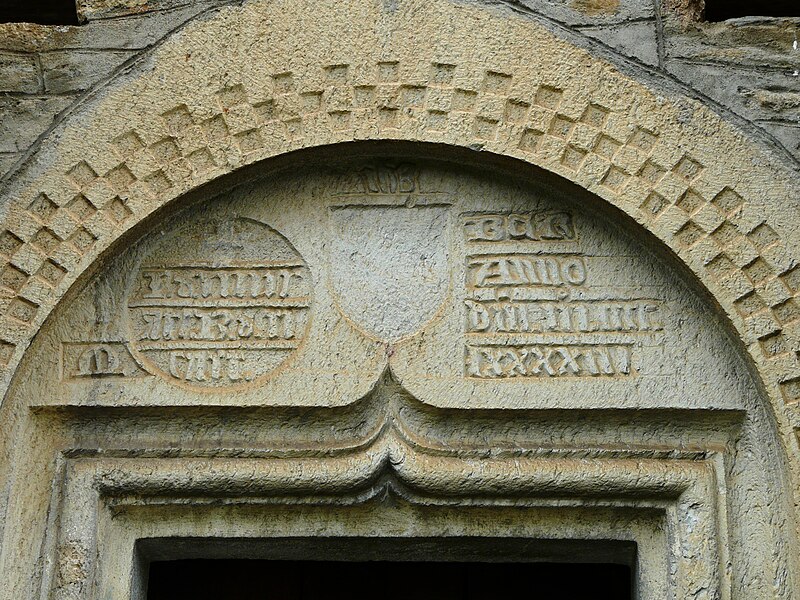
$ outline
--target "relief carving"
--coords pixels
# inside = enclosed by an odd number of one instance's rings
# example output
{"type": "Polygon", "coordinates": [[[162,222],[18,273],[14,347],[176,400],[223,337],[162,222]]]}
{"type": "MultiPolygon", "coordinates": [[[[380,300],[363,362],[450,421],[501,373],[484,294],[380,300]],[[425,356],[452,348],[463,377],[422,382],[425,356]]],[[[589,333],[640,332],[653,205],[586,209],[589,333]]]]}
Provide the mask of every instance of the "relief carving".
{"type": "Polygon", "coordinates": [[[123,342],[64,342],[62,346],[62,378],[67,379],[135,377],[146,375],[136,363],[123,342]]]}
{"type": "Polygon", "coordinates": [[[649,332],[663,330],[660,318],[660,303],[653,300],[610,302],[606,301],[578,302],[537,301],[533,302],[478,302],[467,299],[466,303],[467,309],[467,333],[587,333],[614,332],[649,332]]]}
{"type": "Polygon", "coordinates": [[[396,165],[381,164],[365,166],[348,172],[340,177],[338,184],[337,195],[378,195],[407,194],[420,191],[419,178],[419,170],[415,165],[407,163],[396,165]]]}
{"type": "Polygon", "coordinates": [[[576,235],[571,215],[565,212],[549,211],[541,211],[523,214],[479,214],[465,218],[464,225],[466,242],[513,240],[560,240],[577,241],[576,235]]]}
{"type": "Polygon", "coordinates": [[[513,254],[515,255],[483,256],[471,256],[468,262],[468,286],[477,289],[486,288],[557,286],[581,286],[586,280],[586,266],[582,257],[574,256],[513,254]]]}
{"type": "Polygon", "coordinates": [[[625,377],[633,374],[632,359],[633,340],[624,336],[663,331],[660,300],[644,298],[616,298],[596,291],[588,284],[590,259],[582,254],[572,216],[567,212],[539,211],[523,214],[468,214],[463,217],[463,231],[467,249],[465,276],[465,373],[467,377],[485,379],[588,377],[625,377]],[[551,254],[552,243],[571,243],[567,250],[551,254]],[[494,247],[503,248],[503,253],[494,253],[494,247]]]}
{"type": "Polygon", "coordinates": [[[240,218],[191,226],[164,238],[143,259],[129,292],[127,304],[131,335],[130,348],[146,368],[168,380],[206,388],[222,387],[251,382],[275,370],[298,349],[305,337],[311,303],[311,276],[308,268],[296,249],[280,234],[264,224],[240,218]]]}
{"type": "Polygon", "coordinates": [[[330,281],[336,304],[343,315],[365,334],[386,342],[394,342],[419,331],[436,317],[448,295],[450,287],[450,269],[449,260],[451,199],[449,194],[422,188],[420,170],[410,163],[396,166],[379,164],[356,169],[340,177],[328,212],[330,281]]]}
{"type": "Polygon", "coordinates": [[[616,344],[570,345],[540,344],[527,346],[467,346],[466,359],[467,375],[471,377],[486,378],[542,377],[547,378],[570,377],[625,376],[631,374],[631,350],[629,346],[616,344]]]}

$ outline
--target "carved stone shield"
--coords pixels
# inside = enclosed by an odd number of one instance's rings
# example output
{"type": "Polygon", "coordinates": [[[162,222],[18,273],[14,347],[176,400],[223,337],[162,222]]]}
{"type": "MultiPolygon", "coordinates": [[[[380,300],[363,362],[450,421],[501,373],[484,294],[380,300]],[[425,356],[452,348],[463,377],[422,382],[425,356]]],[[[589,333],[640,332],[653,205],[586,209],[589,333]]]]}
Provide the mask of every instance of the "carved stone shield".
{"type": "Polygon", "coordinates": [[[330,251],[330,285],[337,305],[345,317],[367,334],[387,342],[392,342],[415,333],[435,318],[450,290],[450,270],[448,264],[449,232],[449,206],[441,203],[421,204],[354,204],[331,206],[329,213],[330,251]]]}

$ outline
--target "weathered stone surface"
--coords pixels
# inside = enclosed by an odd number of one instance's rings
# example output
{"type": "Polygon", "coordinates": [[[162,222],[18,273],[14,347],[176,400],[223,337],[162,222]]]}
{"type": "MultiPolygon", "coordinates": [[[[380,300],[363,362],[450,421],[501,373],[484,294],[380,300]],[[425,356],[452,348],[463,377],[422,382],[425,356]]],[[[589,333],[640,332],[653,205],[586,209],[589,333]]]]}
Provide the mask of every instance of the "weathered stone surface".
{"type": "MultiPolygon", "coordinates": [[[[159,409],[195,407],[192,418],[208,422],[180,444],[186,457],[206,446],[225,475],[186,465],[175,473],[151,458],[144,471],[100,475],[105,495],[133,477],[169,496],[172,487],[223,498],[245,485],[249,494],[302,493],[307,476],[316,481],[314,494],[332,488],[348,494],[374,494],[363,483],[380,474],[388,487],[403,485],[405,501],[422,509],[437,504],[429,495],[546,496],[549,489],[576,498],[655,495],[691,517],[692,527],[674,520],[689,547],[706,549],[690,561],[667,552],[665,540],[649,548],[643,541],[649,526],[632,528],[642,570],[636,581],[639,591],[661,589],[682,598],[703,587],[715,593],[730,584],[739,597],[768,598],[774,587],[726,581],[714,572],[719,551],[728,553],[734,570],[756,574],[775,567],[753,548],[783,543],[760,522],[780,519],[778,474],[759,467],[772,459],[760,441],[769,431],[751,421],[760,414],[757,390],[717,314],[670,263],[671,259],[604,210],[597,200],[547,176],[521,178],[404,155],[344,161],[348,147],[340,147],[337,160],[302,160],[284,173],[238,187],[158,223],[157,227],[113,258],[54,315],[29,352],[15,394],[40,410],[159,409]],[[687,446],[733,462],[716,485],[725,487],[736,528],[716,524],[718,491],[678,455],[700,460],[687,446]],[[288,457],[263,472],[259,483],[243,481],[234,461],[220,462],[229,443],[255,451],[279,444],[288,457]],[[535,458],[512,448],[555,448],[569,440],[594,456],[582,466],[567,455],[535,458]],[[258,421],[216,420],[207,410],[258,408],[258,421]],[[619,448],[639,446],[651,458],[635,467],[630,452],[618,452],[617,465],[603,447],[612,439],[619,448]],[[472,470],[467,447],[501,453],[472,470]],[[679,434],[661,423],[670,414],[682,414],[679,434]],[[665,579],[661,560],[683,575],[674,582],[665,579]],[[731,536],[732,546],[708,545],[709,536],[731,536]],[[748,454],[718,450],[716,443],[749,448],[748,454]],[[624,425],[612,412],[640,415],[624,425]],[[209,492],[219,476],[226,482],[223,491],[209,492]],[[354,449],[339,458],[333,449],[343,446],[354,449]],[[308,462],[297,472],[291,461],[308,462]]],[[[100,596],[124,596],[131,579],[128,566],[112,576],[129,550],[104,550],[99,564],[87,549],[106,542],[85,529],[98,502],[76,473],[108,468],[75,460],[67,496],[78,503],[60,516],[81,536],[58,544],[57,598],[85,588],[88,572],[102,569],[100,596]]],[[[59,419],[59,427],[104,448],[146,444],[154,459],[171,441],[171,425],[157,417],[109,438],[116,425],[86,427],[80,419],[59,419]]],[[[618,516],[606,522],[600,514],[579,538],[628,523],[618,516]]],[[[54,210],[43,200],[30,210],[55,227],[54,210]]],[[[554,535],[569,527],[569,516],[540,527],[554,535]]],[[[76,215],[95,209],[83,198],[66,207],[76,215]]],[[[365,524],[348,520],[340,526],[351,535],[365,524]]],[[[244,524],[235,518],[226,532],[239,536],[244,524]]],[[[121,531],[140,529],[135,516],[121,531]]],[[[16,466],[27,470],[28,458],[18,457],[16,466]]]]}
{"type": "Polygon", "coordinates": [[[722,23],[700,23],[688,26],[682,25],[669,18],[665,30],[665,51],[669,57],[709,62],[728,63],[734,68],[743,66],[781,68],[791,73],[800,66],[800,52],[794,45],[797,35],[797,21],[790,19],[752,19],[738,20],[722,23]]]}
{"type": "Polygon", "coordinates": [[[800,93],[800,48],[797,44],[797,19],[742,18],[721,23],[700,23],[694,17],[682,20],[668,15],[664,28],[664,48],[667,70],[713,100],[745,118],[757,123],[774,136],[796,157],[800,157],[797,147],[799,141],[791,125],[798,120],[797,97],[800,93]]]}
{"type": "Polygon", "coordinates": [[[743,117],[754,121],[780,139],[786,148],[796,156],[800,156],[797,151],[798,138],[792,134],[792,129],[786,130],[784,126],[800,124],[800,81],[793,73],[780,69],[737,69],[712,65],[699,65],[676,60],[668,61],[668,69],[678,77],[691,83],[720,104],[724,104],[743,117]]]}
{"type": "MultiPolygon", "coordinates": [[[[742,64],[770,69],[790,67],[792,72],[800,67],[791,49],[795,24],[792,19],[739,19],[720,24],[700,24],[698,18],[702,3],[692,1],[682,8],[665,2],[662,9],[665,24],[662,32],[656,23],[654,5],[648,1],[587,0],[531,1],[507,3],[516,7],[580,30],[583,34],[601,41],[624,56],[629,56],[651,65],[659,65],[659,45],[663,46],[668,57],[691,62],[693,74],[689,81],[702,93],[714,94],[704,83],[705,63],[722,61],[732,67],[724,75],[744,88],[749,85],[747,73],[736,68],[742,64]],[[694,12],[683,10],[690,5],[698,10],[694,12]],[[688,18],[679,22],[680,14],[688,18]]],[[[79,27],[51,27],[28,24],[0,24],[0,49],[28,52],[74,50],[80,54],[87,49],[112,52],[105,65],[86,65],[86,56],[75,57],[76,72],[86,69],[93,72],[99,69],[109,75],[119,59],[113,55],[116,49],[140,49],[155,43],[167,33],[200,12],[216,5],[226,4],[224,0],[206,0],[192,3],[87,2],[85,9],[99,18],[79,27]]],[[[787,144],[783,125],[764,125],[757,119],[753,122],[775,136],[790,149],[795,145],[791,139],[787,144]]],[[[738,112],[741,107],[737,97],[714,95],[717,102],[738,112]]],[[[790,91],[797,91],[796,81],[786,84],[790,91]]],[[[89,80],[103,79],[97,71],[89,80]]],[[[60,71],[65,65],[63,60],[54,67],[60,71]]],[[[11,91],[29,91],[29,86],[11,91]]]]}
{"type": "MultiPolygon", "coordinates": [[[[387,367],[418,398],[432,404],[465,408],[697,408],[737,408],[734,376],[724,374],[711,349],[727,343],[713,334],[720,326],[695,320],[702,312],[669,275],[653,278],[663,268],[645,253],[635,257],[633,241],[612,238],[567,199],[547,200],[547,189],[507,187],[462,172],[423,167],[413,162],[392,161],[343,166],[341,175],[309,176],[295,183],[277,182],[228,194],[226,200],[182,216],[116,260],[106,275],[84,291],[71,310],[53,325],[57,338],[48,337],[35,361],[46,373],[59,367],[46,359],[63,357],[61,380],[91,383],[95,393],[86,399],[74,385],[40,395],[49,403],[127,403],[126,396],[177,401],[172,385],[199,391],[268,386],[267,398],[292,399],[292,404],[342,404],[365,393],[387,367]],[[349,379],[359,392],[331,394],[349,379]],[[693,387],[707,390],[698,397],[689,392],[693,387]],[[151,392],[126,391],[137,384],[151,392]],[[689,349],[698,338],[708,345],[689,349]],[[125,369],[132,356],[138,368],[125,369]],[[105,376],[109,387],[93,380],[105,376]]],[[[77,201],[66,209],[73,213],[95,209],[88,201],[77,201]]],[[[206,401],[206,397],[188,393],[186,402],[206,401]]],[[[248,404],[245,389],[238,394],[237,404],[248,404]]],[[[257,403],[269,402],[259,390],[257,403]]],[[[46,207],[36,209],[49,221],[46,207]]]]}
{"type": "Polygon", "coordinates": [[[176,9],[163,12],[157,11],[100,21],[87,23],[80,26],[46,26],[27,23],[0,23],[0,49],[35,53],[56,50],[79,50],[94,49],[98,50],[119,49],[133,50],[145,48],[162,39],[165,35],[196,14],[220,2],[214,0],[207,0],[194,2],[176,9]]]}
{"type": "Polygon", "coordinates": [[[795,155],[800,156],[800,125],[791,123],[769,122],[762,124],[795,155]]]}
{"type": "Polygon", "coordinates": [[[0,52],[0,92],[7,92],[12,91],[17,92],[36,93],[41,91],[42,81],[36,57],[22,53],[0,52]]]}
{"type": "Polygon", "coordinates": [[[68,106],[73,99],[69,97],[14,97],[6,96],[0,98],[0,111],[3,115],[0,125],[0,152],[14,152],[23,151],[43,132],[53,123],[54,117],[68,106]]]}
{"type": "Polygon", "coordinates": [[[132,56],[132,52],[120,51],[111,52],[83,51],[76,50],[67,52],[56,51],[43,53],[41,59],[44,76],[44,85],[47,92],[58,94],[86,90],[99,81],[109,76],[120,65],[132,56]]]}
{"type": "Polygon", "coordinates": [[[680,20],[686,24],[702,20],[705,5],[703,0],[664,0],[662,5],[665,10],[666,15],[673,16],[677,16],[680,20]]]}
{"type": "Polygon", "coordinates": [[[519,4],[571,26],[604,23],[611,23],[655,18],[654,4],[646,0],[519,0],[519,4]]]}
{"type": "Polygon", "coordinates": [[[0,177],[9,171],[14,163],[19,159],[19,155],[15,153],[0,153],[0,177]]]}
{"type": "Polygon", "coordinates": [[[192,3],[185,0],[76,0],[78,15],[81,20],[91,20],[122,16],[134,14],[174,9],[187,6],[192,3]]]}
{"type": "Polygon", "coordinates": [[[588,27],[581,27],[579,31],[606,44],[627,56],[637,59],[646,64],[653,65],[659,65],[658,45],[655,21],[637,22],[588,27]]]}
{"type": "Polygon", "coordinates": [[[781,69],[735,69],[736,76],[731,77],[732,67],[721,65],[706,65],[700,66],[682,61],[669,61],[668,69],[677,76],[702,88],[705,94],[722,104],[729,106],[735,112],[750,120],[758,121],[763,124],[772,120],[800,123],[800,83],[793,74],[781,69]]]}
{"type": "MultiPolygon", "coordinates": [[[[526,16],[496,6],[435,0],[400,2],[260,0],[233,5],[194,21],[75,106],[2,190],[0,238],[0,448],[1,598],[143,598],[145,563],[154,556],[210,555],[209,538],[237,538],[286,557],[280,539],[359,538],[474,538],[605,540],[637,544],[636,581],[641,598],[797,599],[800,402],[799,180],[789,161],[696,100],[628,65],[625,72],[526,16]]],[[[790,112],[792,99],[782,90],[746,98],[790,112]]]]}

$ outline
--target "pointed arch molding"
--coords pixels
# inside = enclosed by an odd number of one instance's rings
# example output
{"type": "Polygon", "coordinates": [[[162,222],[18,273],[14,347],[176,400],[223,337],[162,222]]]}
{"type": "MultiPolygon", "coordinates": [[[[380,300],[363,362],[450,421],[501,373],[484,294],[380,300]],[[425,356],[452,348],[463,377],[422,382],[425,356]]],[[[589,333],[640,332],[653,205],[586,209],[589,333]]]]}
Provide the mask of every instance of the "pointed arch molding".
{"type": "Polygon", "coordinates": [[[75,279],[122,233],[165,204],[206,182],[263,159],[299,149],[354,140],[387,139],[443,143],[510,156],[558,173],[620,208],[669,246],[697,275],[729,315],[762,377],[790,453],[800,463],[794,426],[800,426],[797,407],[800,400],[800,227],[800,176],[698,101],[653,89],[557,37],[533,21],[508,12],[441,0],[405,0],[393,3],[362,0],[262,0],[219,9],[187,25],[87,99],[49,135],[31,161],[10,182],[3,194],[0,240],[2,298],[0,324],[0,357],[4,389],[35,332],[75,279]]]}

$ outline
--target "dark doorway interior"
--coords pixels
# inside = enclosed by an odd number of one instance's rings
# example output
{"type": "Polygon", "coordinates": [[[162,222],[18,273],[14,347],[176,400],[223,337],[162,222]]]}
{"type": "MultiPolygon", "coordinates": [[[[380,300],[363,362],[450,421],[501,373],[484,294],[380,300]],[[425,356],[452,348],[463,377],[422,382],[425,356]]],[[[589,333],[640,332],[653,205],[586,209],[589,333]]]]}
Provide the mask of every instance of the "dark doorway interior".
{"type": "Polygon", "coordinates": [[[147,600],[375,600],[499,600],[517,598],[557,600],[632,600],[630,567],[621,564],[448,562],[358,562],[247,560],[183,560],[152,562],[150,566],[147,600]]]}

